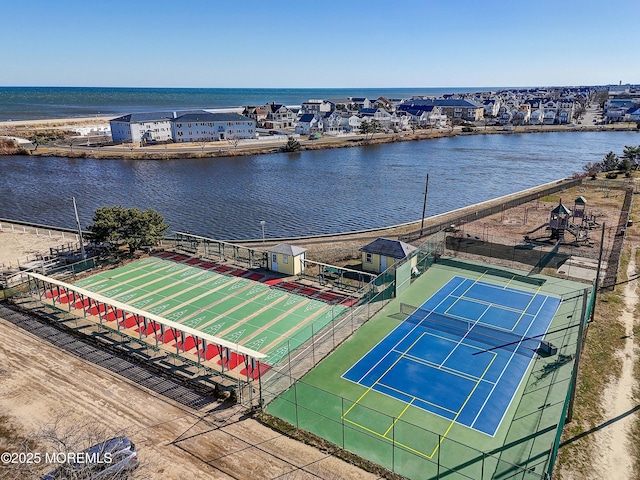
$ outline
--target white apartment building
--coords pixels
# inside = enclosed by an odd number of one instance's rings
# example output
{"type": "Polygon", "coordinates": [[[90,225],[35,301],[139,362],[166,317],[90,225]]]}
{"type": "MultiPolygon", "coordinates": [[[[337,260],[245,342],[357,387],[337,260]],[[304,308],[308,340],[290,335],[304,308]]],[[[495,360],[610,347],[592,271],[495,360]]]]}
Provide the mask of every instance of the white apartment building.
{"type": "Polygon", "coordinates": [[[205,142],[238,139],[245,139],[256,138],[256,121],[252,119],[236,113],[213,113],[204,112],[200,113],[191,113],[179,116],[173,119],[172,123],[173,133],[173,140],[176,142],[205,142]]]}
{"type": "Polygon", "coordinates": [[[110,121],[111,136],[114,143],[147,143],[158,142],[171,140],[172,134],[171,121],[174,115],[174,112],[147,112],[145,113],[133,113],[116,118],[110,121]]]}

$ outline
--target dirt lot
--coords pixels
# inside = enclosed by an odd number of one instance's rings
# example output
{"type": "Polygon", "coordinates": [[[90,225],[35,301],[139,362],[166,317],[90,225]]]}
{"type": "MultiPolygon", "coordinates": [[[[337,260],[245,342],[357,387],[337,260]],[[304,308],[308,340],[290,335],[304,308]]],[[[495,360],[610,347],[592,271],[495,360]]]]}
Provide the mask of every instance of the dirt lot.
{"type": "MultiPolygon", "coordinates": [[[[186,478],[247,479],[270,478],[319,478],[372,479],[376,477],[312,448],[287,438],[248,418],[243,418],[244,412],[237,407],[217,409],[220,405],[210,405],[199,412],[180,405],[108,371],[61,350],[5,321],[0,318],[0,347],[2,362],[0,369],[3,378],[0,388],[0,409],[25,437],[32,435],[49,423],[62,419],[60,428],[64,430],[77,426],[100,426],[106,435],[127,434],[138,444],[141,462],[138,478],[182,479],[186,478]]],[[[2,450],[11,449],[12,445],[4,445],[2,450]]]]}

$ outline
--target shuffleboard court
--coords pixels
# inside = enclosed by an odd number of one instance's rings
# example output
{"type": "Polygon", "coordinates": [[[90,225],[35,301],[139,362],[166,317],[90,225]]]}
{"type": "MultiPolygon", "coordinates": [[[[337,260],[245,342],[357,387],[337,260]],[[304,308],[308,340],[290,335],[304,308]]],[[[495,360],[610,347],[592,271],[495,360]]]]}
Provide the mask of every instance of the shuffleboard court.
{"type": "MultiPolygon", "coordinates": [[[[205,333],[267,354],[266,364],[275,365],[293,350],[298,347],[336,318],[349,309],[344,305],[331,305],[325,301],[274,288],[258,281],[226,274],[215,269],[204,269],[187,261],[183,263],[157,257],[150,257],[115,269],[100,273],[79,281],[75,285],[205,333]]],[[[161,340],[172,341],[175,333],[168,331],[161,340]]],[[[125,324],[136,333],[137,326],[125,324]]]]}
{"type": "MultiPolygon", "coordinates": [[[[359,425],[361,421],[356,412],[359,404],[370,391],[376,391],[459,424],[491,436],[495,435],[543,337],[547,331],[561,303],[561,298],[476,280],[455,276],[419,307],[403,306],[407,318],[345,372],[342,377],[368,389],[344,415],[344,420],[359,425]]],[[[390,426],[360,425],[369,430],[376,429],[383,437],[390,426]]],[[[436,451],[438,445],[433,445],[432,453],[436,451]]]]}

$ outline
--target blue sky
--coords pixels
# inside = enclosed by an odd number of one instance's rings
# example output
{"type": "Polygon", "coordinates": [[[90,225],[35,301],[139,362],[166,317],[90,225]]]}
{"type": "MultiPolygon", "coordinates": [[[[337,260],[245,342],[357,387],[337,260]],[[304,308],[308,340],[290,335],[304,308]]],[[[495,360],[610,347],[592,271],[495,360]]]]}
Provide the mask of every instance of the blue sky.
{"type": "Polygon", "coordinates": [[[247,87],[282,88],[327,87],[422,87],[596,85],[615,83],[640,83],[640,65],[636,33],[640,7],[638,0],[538,0],[534,1],[508,0],[351,0],[311,2],[306,0],[176,1],[154,0],[94,2],[71,0],[2,0],[0,39],[0,86],[247,87]]]}

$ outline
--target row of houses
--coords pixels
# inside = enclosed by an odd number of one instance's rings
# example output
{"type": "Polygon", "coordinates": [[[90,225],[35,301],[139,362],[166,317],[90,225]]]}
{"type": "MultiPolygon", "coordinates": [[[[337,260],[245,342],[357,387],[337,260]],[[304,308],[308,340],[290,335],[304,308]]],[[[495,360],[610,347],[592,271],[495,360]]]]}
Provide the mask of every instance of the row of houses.
{"type": "Polygon", "coordinates": [[[337,135],[351,133],[360,133],[362,122],[377,120],[384,131],[400,131],[425,127],[437,128],[445,126],[447,117],[439,106],[423,106],[405,110],[395,108],[390,111],[374,104],[367,99],[349,99],[349,107],[337,108],[332,102],[312,100],[303,104],[301,108],[295,108],[280,104],[273,103],[260,106],[246,106],[241,113],[222,113],[202,111],[186,112],[149,112],[128,114],[114,119],[110,122],[113,143],[131,143],[150,144],[169,141],[178,142],[207,142],[237,139],[250,139],[258,137],[258,129],[305,135],[317,133],[329,135],[337,135]]]}
{"type": "MultiPolygon", "coordinates": [[[[206,142],[224,140],[256,138],[260,129],[285,133],[339,135],[360,132],[363,122],[376,121],[387,132],[413,130],[417,128],[439,128],[452,124],[468,122],[478,124],[478,122],[520,125],[547,125],[571,123],[583,114],[586,106],[603,87],[560,87],[552,88],[510,89],[446,95],[440,98],[418,97],[403,99],[352,97],[329,99],[309,99],[296,108],[274,102],[261,105],[245,106],[233,113],[198,111],[176,113],[170,112],[134,113],[110,120],[113,143],[133,142],[152,143],[169,141],[180,142],[206,142]]],[[[640,105],[637,98],[616,98],[609,101],[605,109],[608,121],[634,121],[640,117],[640,105]]]]}
{"type": "Polygon", "coordinates": [[[607,123],[631,121],[640,121],[640,102],[629,99],[614,99],[606,102],[604,112],[604,118],[607,123]]]}
{"type": "Polygon", "coordinates": [[[439,106],[432,106],[408,111],[398,108],[402,100],[393,101],[382,97],[376,100],[359,97],[351,97],[343,99],[319,100],[307,100],[298,108],[273,103],[260,106],[246,106],[241,114],[255,120],[259,128],[281,130],[292,129],[297,133],[303,135],[317,133],[329,135],[338,135],[348,133],[359,133],[362,122],[377,120],[384,131],[405,131],[417,128],[439,128],[445,126],[447,117],[439,106]]]}

